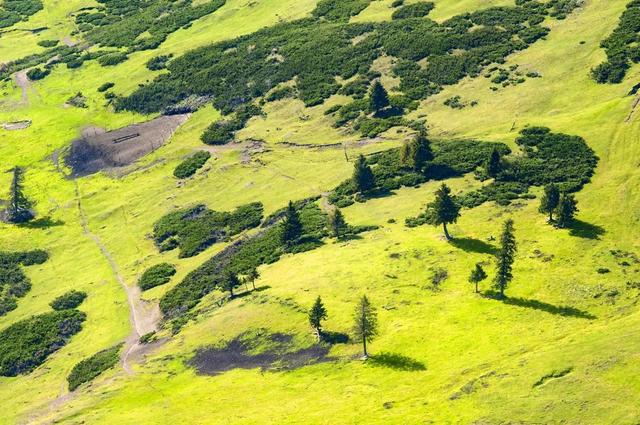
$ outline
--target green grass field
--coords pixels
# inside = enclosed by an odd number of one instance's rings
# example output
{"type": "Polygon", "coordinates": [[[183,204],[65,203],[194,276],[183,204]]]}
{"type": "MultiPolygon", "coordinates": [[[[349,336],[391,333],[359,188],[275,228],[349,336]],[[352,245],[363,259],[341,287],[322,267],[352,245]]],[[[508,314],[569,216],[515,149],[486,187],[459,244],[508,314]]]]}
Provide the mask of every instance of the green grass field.
{"type": "MultiPolygon", "coordinates": [[[[126,339],[130,332],[128,299],[97,241],[110,253],[127,285],[134,286],[145,268],[161,262],[176,264],[177,273],[168,284],[144,292],[143,299],[153,304],[183,277],[225,246],[219,243],[192,258],[178,259],[176,251],[160,254],[149,237],[155,221],[171,210],[202,202],[221,212],[255,200],[264,203],[266,215],[294,200],[327,192],[351,175],[353,164],[346,161],[343,148],[315,147],[345,141],[349,157],[397,146],[409,133],[391,128],[377,143],[358,146],[359,134],[335,129],[323,110],[345,100],[337,95],[322,105],[306,109],[299,100],[285,100],[266,105],[267,117],[254,117],[237,138],[265,140],[267,150],[244,162],[241,147],[211,148],[212,158],[194,177],[178,185],[172,171],[189,153],[205,148],[199,134],[221,114],[209,106],[195,112],[166,145],[143,158],[119,178],[103,173],[75,180],[66,179],[51,159],[88,125],[113,129],[152,118],[132,113],[115,113],[95,89],[107,80],[115,83],[114,92],[125,95],[156,74],[143,65],[156,54],[180,54],[199,46],[245,34],[278,22],[307,16],[316,5],[312,0],[229,0],[222,9],[171,35],[157,50],[137,52],[121,65],[102,69],[94,60],[73,71],[62,66],[28,88],[28,103],[21,103],[21,90],[11,82],[0,83],[0,122],[32,119],[33,125],[24,131],[0,131],[0,156],[3,169],[25,165],[27,193],[37,201],[37,216],[51,218],[52,225],[37,229],[0,224],[0,250],[48,249],[52,257],[45,264],[25,269],[34,287],[12,312],[0,318],[0,329],[27,317],[49,311],[48,302],[71,289],[84,290],[89,296],[80,309],[88,314],[83,330],[30,375],[0,379],[1,423],[144,424],[188,423],[237,424],[324,424],[513,423],[634,424],[640,422],[640,315],[637,305],[640,292],[627,284],[640,281],[639,265],[623,266],[610,250],[640,252],[639,114],[632,114],[633,97],[626,95],[640,77],[640,67],[634,65],[621,85],[597,85],[588,72],[606,57],[599,44],[614,28],[627,0],[588,1],[565,20],[547,22],[552,29],[547,38],[508,58],[506,65],[518,64],[522,70],[539,72],[543,77],[493,92],[486,77],[468,78],[421,103],[411,117],[426,117],[431,138],[467,138],[505,142],[514,148],[516,135],[528,123],[583,137],[601,159],[592,181],[579,194],[578,230],[554,230],[538,212],[538,200],[518,201],[505,208],[491,203],[466,211],[450,230],[457,242],[448,244],[437,227],[405,228],[403,219],[419,214],[440,183],[432,182],[342,209],[349,223],[381,226],[347,242],[329,241],[317,250],[283,257],[279,262],[261,267],[257,285],[269,288],[215,308],[214,302],[224,295],[214,290],[198,305],[201,313],[172,338],[165,328],[158,335],[168,340],[131,363],[132,375],[117,366],[69,395],[65,377],[77,362],[126,339]],[[282,372],[237,369],[215,376],[202,376],[185,363],[198,348],[229,340],[247,330],[261,328],[294,335],[295,346],[306,347],[315,340],[303,311],[321,294],[330,314],[325,329],[349,333],[356,299],[366,292],[379,311],[380,335],[371,345],[372,354],[395,354],[425,366],[424,370],[402,370],[398,365],[360,361],[358,344],[336,344],[328,354],[337,360],[282,372]],[[519,248],[508,303],[476,295],[467,278],[475,262],[492,261],[486,247],[506,218],[514,218],[519,248]],[[442,104],[456,94],[479,105],[457,111],[442,104]],[[62,107],[65,101],[79,91],[88,98],[88,109],[62,107]],[[433,269],[446,268],[448,276],[437,292],[430,287],[433,269]],[[79,204],[86,215],[88,234],[83,227],[79,204]],[[561,307],[573,307],[574,314],[561,315],[561,307]],[[594,319],[581,318],[575,311],[588,312],[594,319]],[[611,269],[609,274],[597,274],[598,267],[611,269]],[[315,146],[288,146],[283,141],[315,146]]],[[[40,51],[36,40],[67,37],[74,25],[68,14],[93,1],[44,1],[46,8],[18,27],[49,26],[40,36],[17,32],[0,36],[0,57],[3,62],[40,51]]],[[[439,21],[483,6],[512,5],[514,1],[436,0],[431,17],[439,21]]],[[[390,20],[390,0],[375,0],[352,21],[390,20]]],[[[471,175],[448,181],[456,194],[480,185],[471,175]]],[[[0,188],[9,188],[10,174],[0,172],[0,188]]]]}

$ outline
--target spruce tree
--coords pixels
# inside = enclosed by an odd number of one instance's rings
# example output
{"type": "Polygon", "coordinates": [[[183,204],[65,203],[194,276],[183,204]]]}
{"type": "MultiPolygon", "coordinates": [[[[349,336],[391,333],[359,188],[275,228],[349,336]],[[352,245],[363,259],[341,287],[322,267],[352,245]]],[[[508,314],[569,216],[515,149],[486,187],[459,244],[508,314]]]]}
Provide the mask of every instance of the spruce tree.
{"type": "Polygon", "coordinates": [[[353,331],[356,341],[363,343],[363,358],[368,359],[367,343],[371,341],[378,333],[377,317],[377,313],[366,296],[367,295],[363,295],[360,300],[355,310],[353,331]]]}
{"type": "Polygon", "coordinates": [[[230,292],[230,299],[235,297],[234,291],[235,287],[239,286],[240,282],[236,274],[228,270],[224,275],[221,284],[221,289],[230,292]]]}
{"type": "Polygon", "coordinates": [[[328,226],[331,236],[338,238],[345,236],[349,232],[349,227],[345,220],[343,215],[341,211],[337,208],[328,215],[328,226]]]}
{"type": "Polygon", "coordinates": [[[377,113],[389,105],[389,101],[388,94],[386,90],[380,82],[376,80],[371,88],[369,100],[370,104],[370,108],[372,112],[377,113]]]}
{"type": "Polygon", "coordinates": [[[504,222],[502,234],[500,240],[501,245],[500,250],[497,256],[496,266],[496,275],[494,279],[495,288],[499,290],[501,298],[504,298],[504,292],[513,277],[512,272],[512,266],[515,259],[515,255],[517,251],[517,246],[514,231],[514,225],[513,220],[509,219],[504,222]]]}
{"type": "Polygon", "coordinates": [[[24,170],[20,167],[15,166],[13,170],[13,176],[11,184],[8,205],[6,211],[6,218],[8,222],[15,223],[24,223],[29,221],[34,218],[33,211],[32,213],[33,202],[26,197],[23,190],[24,170]]]}
{"type": "Polygon", "coordinates": [[[469,282],[475,285],[475,292],[477,293],[479,292],[478,288],[478,284],[484,280],[488,277],[487,274],[483,268],[480,263],[477,263],[474,269],[471,273],[469,277],[469,282]]]}
{"type": "Polygon", "coordinates": [[[285,217],[282,225],[283,229],[282,234],[282,241],[284,245],[288,247],[295,243],[299,239],[302,234],[302,226],[298,212],[294,206],[293,202],[290,201],[287,208],[285,213],[285,217]]]}
{"type": "Polygon", "coordinates": [[[411,164],[412,168],[416,171],[422,171],[427,162],[431,161],[434,158],[430,143],[426,136],[425,132],[421,131],[415,138],[412,142],[410,146],[411,147],[410,152],[411,164]]]}
{"type": "Polygon", "coordinates": [[[327,319],[327,311],[323,304],[320,296],[318,296],[308,316],[309,322],[315,331],[318,341],[322,340],[321,339],[322,333],[322,321],[327,319]]]}
{"type": "Polygon", "coordinates": [[[557,185],[552,183],[544,187],[544,194],[541,199],[541,203],[539,208],[539,212],[548,214],[549,218],[549,222],[553,222],[553,213],[558,207],[560,200],[560,191],[557,185]]]}
{"type": "Polygon", "coordinates": [[[428,204],[426,210],[428,223],[435,226],[443,225],[444,234],[447,240],[451,240],[452,239],[449,233],[448,234],[447,224],[455,223],[459,217],[461,206],[459,205],[451,194],[451,190],[444,182],[441,187],[435,193],[436,196],[434,201],[428,204]]]}
{"type": "Polygon", "coordinates": [[[373,173],[364,156],[361,154],[355,164],[354,172],[353,177],[353,182],[355,187],[357,191],[363,193],[369,191],[375,187],[375,179],[373,173]]]}
{"type": "Polygon", "coordinates": [[[560,228],[566,227],[570,224],[573,219],[575,214],[578,210],[577,206],[577,202],[572,194],[563,193],[558,204],[557,209],[557,221],[556,225],[560,228]]]}
{"type": "Polygon", "coordinates": [[[502,170],[502,164],[500,152],[495,148],[494,148],[491,153],[486,163],[486,169],[487,175],[495,179],[502,170]]]}
{"type": "Polygon", "coordinates": [[[404,142],[400,149],[399,153],[399,157],[400,163],[403,168],[413,168],[413,165],[411,157],[412,143],[410,142],[404,142]]]}

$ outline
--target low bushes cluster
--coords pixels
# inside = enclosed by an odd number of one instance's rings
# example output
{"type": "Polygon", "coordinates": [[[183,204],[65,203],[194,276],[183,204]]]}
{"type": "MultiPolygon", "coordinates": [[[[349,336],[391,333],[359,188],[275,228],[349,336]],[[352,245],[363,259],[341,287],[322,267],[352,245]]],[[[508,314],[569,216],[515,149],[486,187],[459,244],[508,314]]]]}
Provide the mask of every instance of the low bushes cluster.
{"type": "Polygon", "coordinates": [[[201,136],[201,140],[206,144],[211,145],[220,145],[228,143],[233,140],[236,131],[242,129],[250,118],[262,114],[262,110],[258,107],[253,105],[243,105],[236,109],[234,116],[230,119],[216,121],[209,126],[201,136]]]}
{"type": "Polygon", "coordinates": [[[144,291],[164,284],[170,281],[171,277],[177,272],[173,265],[166,263],[161,263],[151,267],[145,271],[139,280],[138,285],[144,291]]]}
{"type": "Polygon", "coordinates": [[[129,56],[125,53],[121,52],[115,52],[114,53],[110,53],[102,55],[98,58],[98,62],[103,66],[114,66],[127,60],[129,56]]]}
{"type": "Polygon", "coordinates": [[[186,159],[175,168],[173,173],[176,178],[183,179],[192,176],[199,169],[204,165],[211,156],[210,152],[204,151],[200,151],[186,159]]]}
{"type": "Polygon", "coordinates": [[[226,240],[230,237],[250,228],[258,227],[262,219],[263,207],[261,203],[257,202],[241,206],[230,212],[219,212],[211,210],[202,205],[184,209],[168,214],[155,223],[153,235],[155,243],[162,252],[179,247],[181,258],[194,256],[216,242],[226,240]]]}
{"type": "Polygon", "coordinates": [[[620,83],[624,78],[631,63],[640,63],[640,0],[633,0],[627,4],[626,9],[621,16],[617,27],[610,36],[601,42],[601,47],[605,49],[607,57],[607,61],[599,65],[592,70],[592,76],[599,83],[620,83]]]}
{"type": "Polygon", "coordinates": [[[279,223],[267,228],[255,236],[239,240],[211,258],[202,265],[188,274],[180,283],[170,290],[161,298],[160,308],[166,318],[175,318],[185,313],[196,305],[202,297],[213,290],[220,287],[226,274],[230,272],[239,275],[245,275],[262,264],[269,264],[277,261],[285,252],[300,252],[316,248],[321,244],[320,239],[327,235],[326,225],[327,217],[315,203],[305,203],[303,207],[298,209],[302,226],[302,235],[295,244],[288,246],[283,243],[283,226],[279,223]]]}
{"type": "Polygon", "coordinates": [[[4,0],[0,6],[0,28],[4,28],[9,27],[23,20],[25,20],[37,12],[43,9],[43,4],[41,0],[4,0]]]}
{"type": "Polygon", "coordinates": [[[16,323],[0,331],[0,376],[15,376],[29,373],[45,362],[48,356],[63,347],[69,341],[71,337],[79,332],[86,317],[84,313],[74,310],[61,310],[34,316],[16,323]]]}
{"type": "Polygon", "coordinates": [[[26,295],[31,288],[31,280],[25,275],[20,266],[29,266],[43,263],[48,259],[48,255],[46,251],[38,250],[23,252],[0,252],[0,317],[17,308],[17,299],[26,295]]]}
{"type": "Polygon", "coordinates": [[[119,360],[119,353],[122,347],[122,343],[102,351],[101,351],[75,365],[67,378],[69,391],[73,391],[84,383],[92,381],[94,379],[105,371],[115,366],[119,360]]]}
{"type": "Polygon", "coordinates": [[[49,68],[32,68],[34,69],[30,69],[27,73],[27,77],[32,81],[40,80],[44,78],[51,72],[49,68]]]}
{"type": "Polygon", "coordinates": [[[154,57],[147,61],[146,66],[149,70],[160,70],[165,69],[167,64],[169,61],[173,56],[174,55],[171,54],[167,55],[162,55],[154,57]]]}
{"type": "Polygon", "coordinates": [[[313,12],[313,16],[326,19],[330,21],[339,21],[346,22],[353,16],[357,15],[362,11],[370,4],[371,0],[320,0],[317,5],[315,10],[313,12]]]}
{"type": "Polygon", "coordinates": [[[80,291],[72,290],[58,297],[51,302],[50,305],[54,310],[62,310],[75,309],[86,299],[87,295],[85,292],[80,291]]]}
{"type": "Polygon", "coordinates": [[[392,15],[392,19],[396,20],[396,19],[419,18],[426,17],[433,9],[435,5],[431,2],[420,2],[402,6],[395,10],[392,15]]]}
{"type": "Polygon", "coordinates": [[[116,85],[112,82],[107,82],[98,87],[97,91],[100,92],[105,92],[111,88],[115,86],[116,85]]]}

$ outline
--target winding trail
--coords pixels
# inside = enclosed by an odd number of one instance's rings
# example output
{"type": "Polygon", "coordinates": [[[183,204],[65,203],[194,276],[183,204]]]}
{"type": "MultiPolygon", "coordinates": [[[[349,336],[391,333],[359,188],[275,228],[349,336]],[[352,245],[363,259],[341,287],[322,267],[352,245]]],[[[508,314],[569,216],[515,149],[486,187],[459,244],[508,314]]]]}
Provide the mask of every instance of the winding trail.
{"type": "Polygon", "coordinates": [[[21,98],[20,104],[27,105],[29,101],[28,98],[28,90],[31,85],[29,80],[27,76],[27,70],[23,70],[15,73],[15,84],[20,88],[22,93],[21,98]]]}

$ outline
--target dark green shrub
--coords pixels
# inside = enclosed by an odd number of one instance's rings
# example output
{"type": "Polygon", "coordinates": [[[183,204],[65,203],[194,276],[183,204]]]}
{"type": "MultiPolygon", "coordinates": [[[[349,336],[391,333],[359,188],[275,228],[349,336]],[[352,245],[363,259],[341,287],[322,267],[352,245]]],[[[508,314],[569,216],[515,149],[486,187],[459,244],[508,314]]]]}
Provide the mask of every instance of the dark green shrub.
{"type": "Polygon", "coordinates": [[[317,5],[315,10],[312,12],[313,16],[320,17],[333,21],[348,21],[353,16],[357,15],[368,6],[371,0],[320,0],[317,5]]]}
{"type": "Polygon", "coordinates": [[[146,66],[149,70],[161,70],[166,68],[167,64],[169,61],[173,56],[172,54],[168,55],[162,55],[154,57],[147,61],[146,66]]]}
{"type": "Polygon", "coordinates": [[[46,251],[38,250],[23,252],[0,252],[0,317],[17,308],[17,303],[16,299],[25,296],[31,288],[31,281],[23,272],[20,266],[29,266],[43,263],[48,259],[48,255],[46,251]]]}
{"type": "Polygon", "coordinates": [[[0,28],[4,28],[9,27],[23,20],[25,20],[30,16],[43,9],[43,4],[41,0],[4,0],[0,12],[0,28]]]}
{"type": "Polygon", "coordinates": [[[129,56],[125,53],[119,52],[113,52],[115,53],[110,53],[102,55],[98,58],[98,62],[103,66],[114,66],[127,60],[129,56]]]}
{"type": "Polygon", "coordinates": [[[84,292],[72,290],[58,297],[49,304],[55,310],[61,310],[74,309],[78,307],[84,301],[87,296],[88,295],[84,292]]]}
{"type": "Polygon", "coordinates": [[[419,2],[403,6],[395,10],[392,15],[392,19],[396,20],[398,19],[417,18],[421,18],[427,16],[433,9],[435,5],[431,2],[419,2]]]}
{"type": "Polygon", "coordinates": [[[37,42],[38,45],[45,48],[49,48],[57,46],[59,42],[58,40],[41,40],[37,42]]]}
{"type": "Polygon", "coordinates": [[[113,87],[114,87],[115,84],[112,82],[107,82],[98,87],[97,91],[100,92],[104,92],[108,90],[113,87]]]}
{"type": "Polygon", "coordinates": [[[166,263],[162,263],[153,266],[146,270],[141,277],[138,283],[139,287],[144,291],[164,284],[170,281],[171,277],[177,272],[173,265],[166,263]]]}
{"type": "Polygon", "coordinates": [[[85,314],[76,310],[62,310],[31,317],[13,324],[0,331],[0,376],[15,376],[29,373],[45,362],[49,355],[63,347],[70,339],[74,335],[82,329],[82,324],[86,318],[85,314]]]}
{"type": "Polygon", "coordinates": [[[211,156],[210,152],[204,151],[200,151],[186,159],[176,167],[173,174],[177,178],[183,179],[192,176],[199,169],[204,165],[211,156]]]}
{"type": "Polygon", "coordinates": [[[27,77],[32,81],[40,80],[46,77],[51,72],[50,69],[46,68],[33,68],[27,72],[27,77]]]}
{"type": "Polygon", "coordinates": [[[91,381],[105,371],[115,366],[119,360],[119,353],[122,347],[122,343],[107,349],[99,352],[75,365],[67,378],[69,391],[73,391],[84,383],[91,381]]]}

